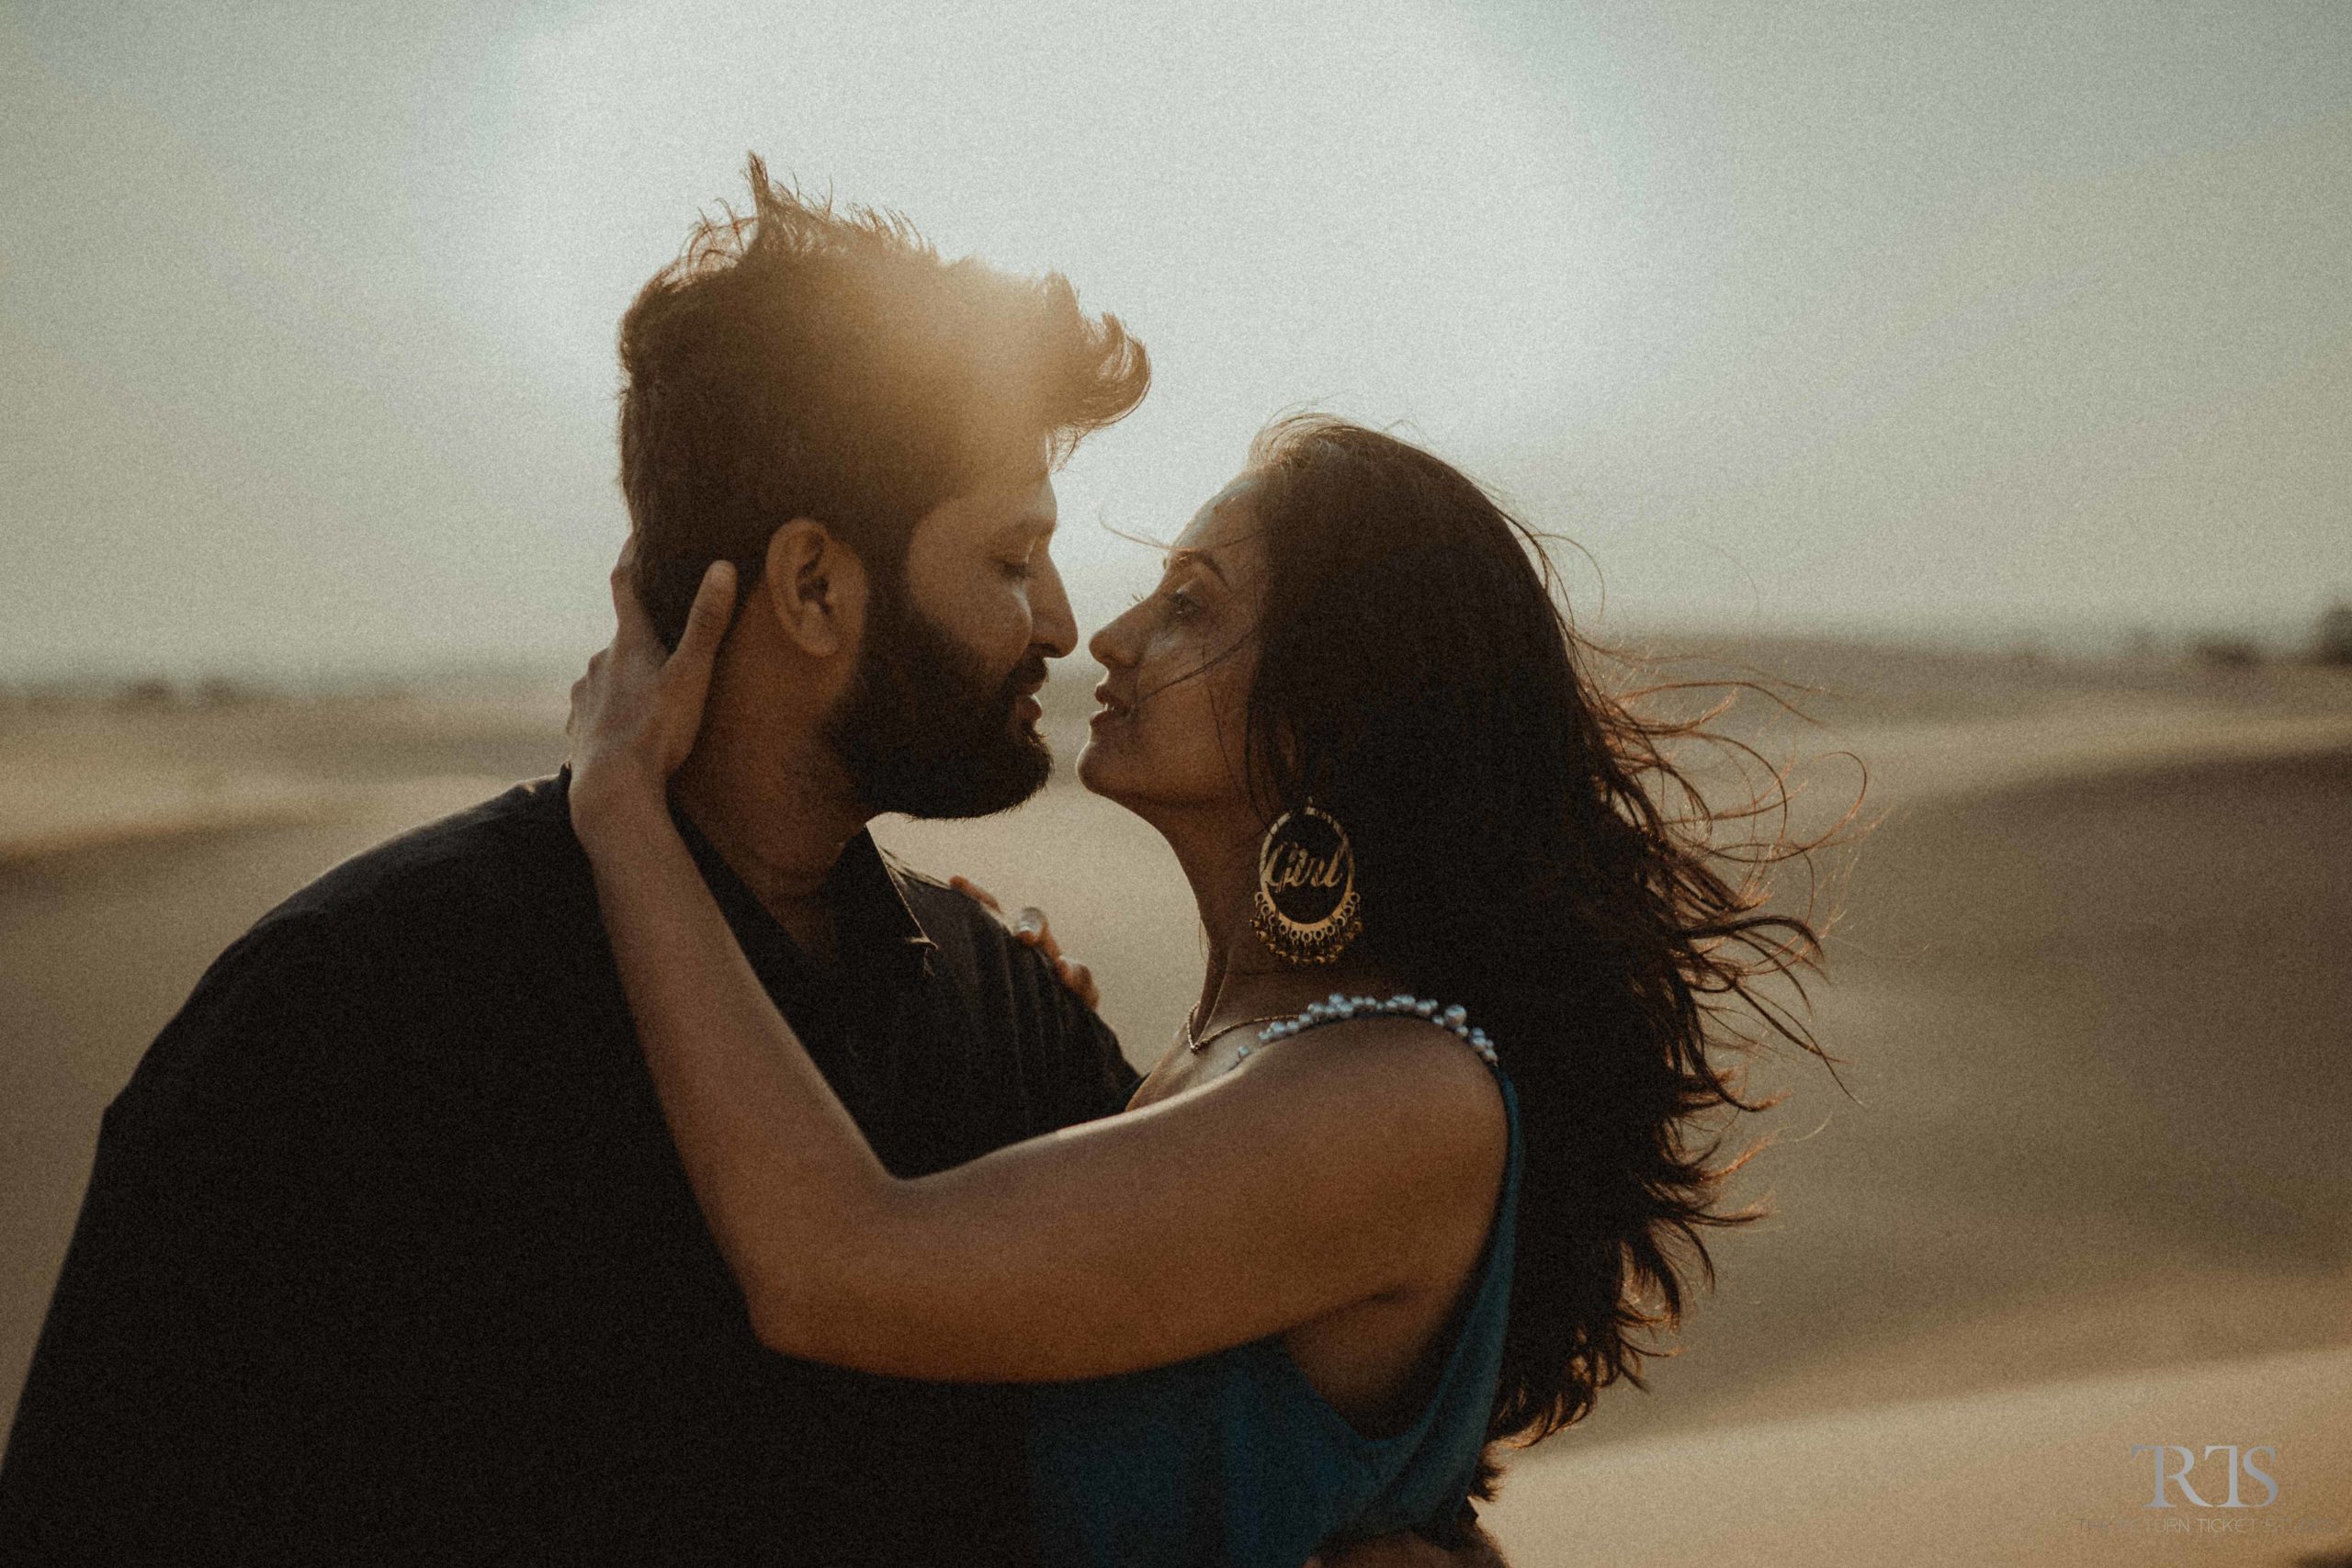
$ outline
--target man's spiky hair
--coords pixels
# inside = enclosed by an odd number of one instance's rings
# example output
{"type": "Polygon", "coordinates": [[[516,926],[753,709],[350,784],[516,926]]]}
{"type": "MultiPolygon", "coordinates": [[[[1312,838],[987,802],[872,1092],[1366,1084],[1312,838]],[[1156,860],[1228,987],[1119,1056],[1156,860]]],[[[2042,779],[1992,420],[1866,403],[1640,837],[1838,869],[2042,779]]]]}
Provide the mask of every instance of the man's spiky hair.
{"type": "Polygon", "coordinates": [[[639,589],[664,638],[673,644],[704,570],[716,558],[733,560],[745,586],[757,580],[769,536],[797,516],[823,522],[887,581],[894,581],[913,527],[940,502],[999,479],[1060,461],[1083,436],[1129,413],[1148,389],[1148,355],[1114,316],[1087,317],[1064,276],[1018,277],[970,258],[947,263],[900,213],[834,204],[771,180],[761,158],[748,159],[752,209],[701,220],[678,257],[646,284],[621,321],[621,482],[639,536],[639,589]]]}

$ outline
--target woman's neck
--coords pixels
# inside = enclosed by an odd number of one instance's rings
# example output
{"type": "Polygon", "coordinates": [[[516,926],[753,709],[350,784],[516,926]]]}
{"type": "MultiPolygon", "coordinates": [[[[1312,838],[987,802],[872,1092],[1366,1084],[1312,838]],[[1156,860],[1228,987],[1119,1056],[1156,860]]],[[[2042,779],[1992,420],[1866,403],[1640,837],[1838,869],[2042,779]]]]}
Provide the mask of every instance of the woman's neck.
{"type": "Polygon", "coordinates": [[[1195,1037],[1244,1020],[1267,1020],[1288,1017],[1335,993],[1385,998],[1402,989],[1396,978],[1367,960],[1345,953],[1330,964],[1291,965],[1269,952],[1252,931],[1244,930],[1245,950],[1226,954],[1222,964],[1213,959],[1201,998],[1191,1022],[1195,1037]]]}
{"type": "Polygon", "coordinates": [[[1252,918],[1258,874],[1258,839],[1227,826],[1188,832],[1165,832],[1193,890],[1208,950],[1201,994],[1186,1024],[1196,1038],[1217,1027],[1253,1018],[1288,1016],[1333,993],[1388,996],[1399,989],[1396,980],[1358,953],[1343,953],[1332,964],[1290,964],[1271,952],[1258,935],[1252,918]]]}

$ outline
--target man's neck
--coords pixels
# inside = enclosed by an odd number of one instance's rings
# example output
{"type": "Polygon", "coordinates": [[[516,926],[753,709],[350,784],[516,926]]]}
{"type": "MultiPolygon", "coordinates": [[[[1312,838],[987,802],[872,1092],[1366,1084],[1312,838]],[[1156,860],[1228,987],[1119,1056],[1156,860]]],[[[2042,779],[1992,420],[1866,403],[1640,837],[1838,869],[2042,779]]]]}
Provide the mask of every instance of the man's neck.
{"type": "Polygon", "coordinates": [[[672,799],[704,835],[740,879],[805,951],[821,956],[830,954],[832,933],[820,890],[847,843],[864,829],[868,817],[852,799],[836,764],[812,736],[803,741],[729,725],[714,714],[693,754],[672,780],[672,799]]]}

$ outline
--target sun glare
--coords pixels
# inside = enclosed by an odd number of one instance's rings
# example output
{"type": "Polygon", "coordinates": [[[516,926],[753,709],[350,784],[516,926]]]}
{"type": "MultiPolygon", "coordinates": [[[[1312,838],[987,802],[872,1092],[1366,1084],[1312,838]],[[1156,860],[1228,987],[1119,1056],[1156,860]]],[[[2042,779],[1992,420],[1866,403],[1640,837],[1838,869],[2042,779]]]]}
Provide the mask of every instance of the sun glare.
{"type": "MultiPolygon", "coordinates": [[[[1306,402],[1442,438],[1499,442],[1556,412],[1605,316],[1615,194],[1606,162],[1556,102],[1457,15],[1410,0],[1297,9],[1238,4],[756,6],[622,2],[521,41],[513,59],[512,107],[496,152],[498,221],[468,220],[515,250],[447,279],[458,304],[512,339],[515,352],[571,386],[610,386],[612,324],[640,280],[673,253],[696,209],[739,195],[747,149],[809,188],[905,211],[949,254],[977,253],[1009,267],[1064,270],[1091,307],[1116,311],[1147,340],[1159,370],[1153,396],[1132,423],[1082,453],[1061,487],[1072,519],[1168,534],[1231,473],[1254,429],[1280,409],[1306,402]]],[[[1107,604],[1128,570],[1124,547],[1082,525],[1062,546],[1079,598],[1107,604]]]]}

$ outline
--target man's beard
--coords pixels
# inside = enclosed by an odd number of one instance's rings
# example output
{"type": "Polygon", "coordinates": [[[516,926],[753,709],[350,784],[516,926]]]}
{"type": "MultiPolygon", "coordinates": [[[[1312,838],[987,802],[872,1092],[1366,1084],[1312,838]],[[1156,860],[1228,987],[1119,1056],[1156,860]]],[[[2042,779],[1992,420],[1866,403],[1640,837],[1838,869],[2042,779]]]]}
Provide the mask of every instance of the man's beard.
{"type": "Polygon", "coordinates": [[[1045,660],[1035,652],[1001,680],[983,671],[972,653],[910,604],[902,590],[872,595],[865,641],[851,685],[826,721],[825,734],[865,808],[926,818],[967,818],[1005,811],[1033,796],[1046,782],[1052,769],[1052,752],[1042,738],[1014,716],[1017,703],[1045,680],[1045,660]]]}

